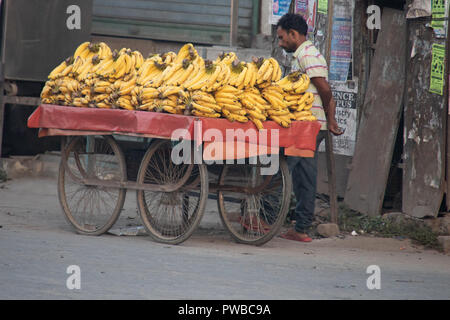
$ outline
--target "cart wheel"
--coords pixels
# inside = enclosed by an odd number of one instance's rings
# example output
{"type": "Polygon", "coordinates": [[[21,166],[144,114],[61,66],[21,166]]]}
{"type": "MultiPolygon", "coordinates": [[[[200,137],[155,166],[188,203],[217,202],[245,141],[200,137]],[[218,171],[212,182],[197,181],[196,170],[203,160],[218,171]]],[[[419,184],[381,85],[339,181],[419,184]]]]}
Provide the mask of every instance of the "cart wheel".
{"type": "Polygon", "coordinates": [[[137,202],[141,219],[148,233],[155,241],[170,244],[178,244],[189,238],[199,223],[203,215],[208,195],[208,179],[206,166],[202,164],[183,164],[177,165],[172,162],[171,155],[173,146],[171,140],[158,140],[152,144],[142,160],[136,182],[158,185],[180,184],[180,188],[172,192],[157,192],[142,190],[137,190],[137,202]]]}
{"type": "Polygon", "coordinates": [[[284,221],[288,212],[292,187],[292,183],[286,161],[284,156],[280,156],[279,170],[277,174],[270,176],[261,174],[262,165],[240,164],[224,165],[219,179],[218,202],[218,206],[221,219],[225,227],[237,242],[246,244],[261,245],[273,238],[278,232],[284,221]]]}
{"type": "Polygon", "coordinates": [[[84,184],[82,179],[95,179],[121,182],[126,181],[126,166],[123,154],[115,140],[109,136],[77,136],[69,142],[63,152],[59,169],[58,186],[58,194],[66,219],[75,229],[77,233],[88,235],[99,235],[105,233],[117,220],[124,204],[126,189],[104,187],[84,184]]]}

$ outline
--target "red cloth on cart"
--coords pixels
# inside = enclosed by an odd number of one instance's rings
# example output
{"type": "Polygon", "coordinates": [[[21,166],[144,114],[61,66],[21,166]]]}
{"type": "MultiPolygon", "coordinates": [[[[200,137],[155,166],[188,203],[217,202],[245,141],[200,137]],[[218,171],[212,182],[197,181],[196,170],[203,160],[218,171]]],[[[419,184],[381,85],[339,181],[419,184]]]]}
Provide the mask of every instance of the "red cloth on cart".
{"type": "Polygon", "coordinates": [[[320,124],[316,121],[293,121],[290,128],[283,128],[272,121],[265,121],[264,125],[267,135],[258,131],[252,122],[243,123],[231,122],[225,119],[208,118],[141,111],[133,111],[117,109],[80,108],[45,104],[38,107],[28,119],[28,127],[37,128],[71,130],[92,132],[129,133],[171,138],[174,131],[178,129],[185,129],[189,139],[198,140],[202,142],[212,142],[204,137],[205,132],[211,133],[210,129],[216,129],[216,133],[222,136],[224,141],[229,141],[230,137],[237,141],[249,141],[249,135],[256,135],[258,144],[274,147],[289,147],[304,150],[315,151],[316,145],[316,137],[320,129],[320,124]],[[234,135],[237,131],[226,131],[230,129],[235,130],[242,129],[245,134],[234,135]],[[272,134],[278,134],[279,138],[272,142],[272,134]]]}

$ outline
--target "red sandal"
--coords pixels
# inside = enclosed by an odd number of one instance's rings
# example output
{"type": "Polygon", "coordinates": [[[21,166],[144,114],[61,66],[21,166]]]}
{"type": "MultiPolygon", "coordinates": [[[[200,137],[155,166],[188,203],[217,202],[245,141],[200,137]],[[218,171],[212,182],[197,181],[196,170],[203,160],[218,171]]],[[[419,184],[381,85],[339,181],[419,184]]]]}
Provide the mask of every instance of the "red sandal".
{"type": "Polygon", "coordinates": [[[279,236],[282,238],[289,240],[297,241],[302,242],[311,242],[312,240],[313,239],[308,236],[304,237],[305,236],[301,236],[301,234],[297,232],[293,229],[289,229],[287,232],[279,236]]]}

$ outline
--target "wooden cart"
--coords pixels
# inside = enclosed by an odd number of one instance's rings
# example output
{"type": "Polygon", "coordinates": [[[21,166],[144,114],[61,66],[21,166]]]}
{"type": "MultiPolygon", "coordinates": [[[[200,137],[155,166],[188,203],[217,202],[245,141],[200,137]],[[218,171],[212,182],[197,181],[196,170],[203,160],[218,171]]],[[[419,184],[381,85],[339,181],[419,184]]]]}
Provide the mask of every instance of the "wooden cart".
{"type": "MultiPolygon", "coordinates": [[[[245,128],[253,125],[230,123],[224,119],[208,119],[157,113],[135,111],[90,109],[42,105],[29,117],[28,126],[41,129],[40,136],[55,135],[70,136],[62,151],[58,180],[58,195],[65,217],[78,233],[88,235],[100,235],[108,231],[118,219],[128,190],[135,190],[140,217],[149,235],[156,241],[169,244],[178,244],[189,238],[201,221],[209,194],[217,197],[218,209],[223,225],[237,242],[248,244],[261,245],[273,238],[279,231],[288,213],[292,187],[291,178],[283,152],[282,143],[263,149],[276,156],[279,170],[269,176],[264,173],[270,164],[264,163],[248,150],[248,141],[243,143],[247,158],[243,164],[228,161],[220,167],[217,181],[210,181],[208,177],[208,166],[202,161],[195,161],[194,154],[206,142],[200,137],[175,141],[170,139],[173,129],[186,128],[187,132],[193,131],[193,121],[204,121],[205,128],[245,128]],[[125,157],[113,134],[129,134],[153,138],[140,163],[136,180],[128,180],[125,157]],[[172,160],[174,153],[188,161],[181,163],[172,160]],[[189,148],[180,148],[181,143],[189,143],[189,148]]],[[[304,123],[296,128],[282,129],[280,140],[292,146],[294,141],[302,140],[299,149],[313,154],[316,136],[321,126],[316,122],[304,123]]],[[[271,128],[281,129],[275,124],[268,124],[271,128]]],[[[222,143],[227,141],[213,141],[222,143]]]]}

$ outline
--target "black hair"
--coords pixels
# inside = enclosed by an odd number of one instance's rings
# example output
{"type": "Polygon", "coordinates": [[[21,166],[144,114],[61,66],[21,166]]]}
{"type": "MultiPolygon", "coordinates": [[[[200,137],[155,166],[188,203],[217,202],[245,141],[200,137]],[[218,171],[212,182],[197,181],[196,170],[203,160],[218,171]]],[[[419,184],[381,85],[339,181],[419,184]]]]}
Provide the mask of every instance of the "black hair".
{"type": "Polygon", "coordinates": [[[301,34],[306,36],[308,31],[308,27],[307,23],[304,18],[300,15],[296,14],[287,13],[280,18],[276,26],[288,31],[292,29],[298,32],[301,34]]]}

